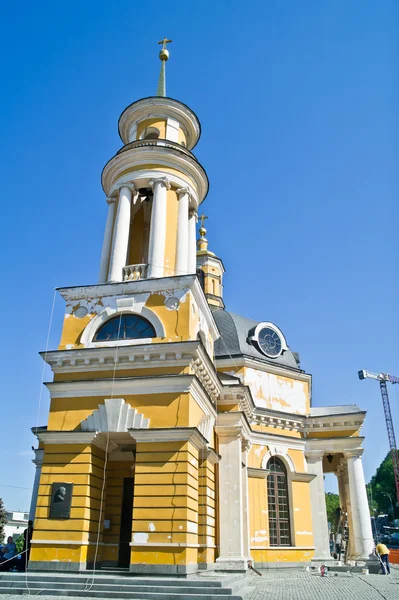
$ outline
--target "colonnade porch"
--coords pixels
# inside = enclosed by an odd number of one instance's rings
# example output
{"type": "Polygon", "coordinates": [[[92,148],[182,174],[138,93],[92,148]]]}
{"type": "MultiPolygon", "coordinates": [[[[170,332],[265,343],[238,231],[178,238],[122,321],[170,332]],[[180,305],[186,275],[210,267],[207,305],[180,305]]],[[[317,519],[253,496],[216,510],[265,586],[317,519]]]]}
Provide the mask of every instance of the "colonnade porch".
{"type": "MultiPolygon", "coordinates": [[[[214,562],[216,546],[215,529],[215,467],[218,457],[214,451],[206,447],[205,440],[195,428],[180,428],[177,432],[172,429],[159,431],[145,429],[130,433],[63,432],[59,437],[60,443],[45,443],[43,448],[36,452],[38,491],[32,502],[32,511],[35,517],[30,570],[54,570],[54,559],[61,563],[56,566],[62,570],[85,570],[94,566],[127,567],[134,573],[184,574],[196,571],[214,562]],[[74,487],[69,520],[49,519],[52,485],[62,485],[62,480],[71,482],[74,487]]],[[[38,434],[42,439],[57,440],[53,431],[49,437],[44,430],[38,434]]]]}

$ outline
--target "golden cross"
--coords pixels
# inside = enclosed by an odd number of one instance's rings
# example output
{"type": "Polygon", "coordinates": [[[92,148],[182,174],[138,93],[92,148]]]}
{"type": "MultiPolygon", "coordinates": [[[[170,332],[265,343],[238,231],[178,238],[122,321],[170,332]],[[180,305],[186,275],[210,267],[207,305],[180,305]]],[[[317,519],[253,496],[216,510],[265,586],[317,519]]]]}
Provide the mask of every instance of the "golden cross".
{"type": "Polygon", "coordinates": [[[201,220],[201,227],[204,228],[204,220],[208,218],[208,217],[203,214],[198,218],[201,220]]]}
{"type": "Polygon", "coordinates": [[[173,40],[168,40],[165,36],[164,39],[158,42],[158,44],[163,44],[163,49],[165,49],[167,43],[171,43],[172,41],[173,40]]]}

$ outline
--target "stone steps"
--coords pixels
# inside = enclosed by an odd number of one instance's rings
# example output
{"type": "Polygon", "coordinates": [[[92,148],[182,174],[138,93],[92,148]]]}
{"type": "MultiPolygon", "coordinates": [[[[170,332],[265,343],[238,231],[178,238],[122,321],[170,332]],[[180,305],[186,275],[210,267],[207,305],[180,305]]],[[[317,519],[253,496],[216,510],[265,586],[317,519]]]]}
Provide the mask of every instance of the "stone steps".
{"type": "Polygon", "coordinates": [[[94,578],[86,573],[81,575],[68,575],[41,573],[29,574],[11,573],[0,573],[0,594],[13,594],[17,595],[26,594],[30,589],[33,595],[70,596],[92,598],[117,598],[149,600],[242,600],[246,585],[246,578],[240,575],[234,575],[218,578],[200,576],[186,579],[170,578],[150,578],[106,575],[95,574],[94,578]]]}

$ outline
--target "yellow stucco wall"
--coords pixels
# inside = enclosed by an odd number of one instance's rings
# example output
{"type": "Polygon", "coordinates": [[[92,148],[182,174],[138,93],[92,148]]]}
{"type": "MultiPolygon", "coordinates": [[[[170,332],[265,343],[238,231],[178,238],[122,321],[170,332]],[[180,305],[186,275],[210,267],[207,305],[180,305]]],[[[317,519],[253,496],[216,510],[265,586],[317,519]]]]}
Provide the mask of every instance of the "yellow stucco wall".
{"type": "MultiPolygon", "coordinates": [[[[114,398],[124,397],[125,402],[149,419],[151,428],[174,427],[186,427],[197,426],[203,413],[195,400],[187,393],[183,394],[173,393],[161,393],[163,394],[135,395],[120,395],[114,394],[114,398]]],[[[78,429],[82,420],[86,419],[99,405],[104,403],[104,397],[96,397],[62,398],[55,398],[51,400],[48,424],[49,431],[61,431],[78,429]]]]}
{"type": "Polygon", "coordinates": [[[89,543],[97,533],[102,482],[102,473],[104,462],[104,452],[99,448],[82,445],[52,445],[46,444],[40,481],[34,525],[34,531],[30,561],[49,561],[86,562],[91,551],[89,543]],[[67,482],[73,484],[72,502],[70,519],[48,519],[51,498],[52,484],[57,482],[67,482]],[[68,541],[75,542],[69,546],[68,541]],[[55,543],[45,543],[51,540],[55,543]]]}
{"type": "MultiPolygon", "coordinates": [[[[190,310],[194,301],[191,293],[187,291],[180,300],[179,310],[169,310],[165,305],[165,300],[171,295],[163,292],[148,294],[145,303],[145,307],[151,310],[161,321],[165,330],[165,337],[159,338],[153,338],[153,343],[162,342],[184,341],[192,339],[196,339],[196,327],[198,320],[190,319],[190,310]]],[[[73,346],[78,348],[83,347],[81,340],[81,336],[84,330],[92,319],[104,310],[106,303],[106,299],[99,298],[95,306],[88,315],[82,318],[75,317],[74,313],[83,303],[77,302],[70,307],[64,318],[62,333],[59,349],[65,349],[73,346]]]]}
{"type": "Polygon", "coordinates": [[[182,274],[175,271],[176,253],[177,231],[178,196],[175,190],[172,189],[167,191],[167,212],[166,229],[165,252],[165,260],[164,265],[165,269],[164,274],[166,276],[172,276],[182,274]]]}
{"type": "Polygon", "coordinates": [[[131,563],[151,565],[164,564],[186,565],[198,563],[198,451],[188,442],[173,442],[168,443],[137,443],[136,458],[132,536],[131,563]],[[155,547],[158,542],[163,548],[155,547]]]}
{"type": "Polygon", "coordinates": [[[140,139],[142,132],[148,127],[154,127],[160,130],[160,138],[165,139],[166,135],[166,119],[150,118],[151,119],[146,119],[140,122],[137,126],[137,134],[136,139],[140,139]]]}

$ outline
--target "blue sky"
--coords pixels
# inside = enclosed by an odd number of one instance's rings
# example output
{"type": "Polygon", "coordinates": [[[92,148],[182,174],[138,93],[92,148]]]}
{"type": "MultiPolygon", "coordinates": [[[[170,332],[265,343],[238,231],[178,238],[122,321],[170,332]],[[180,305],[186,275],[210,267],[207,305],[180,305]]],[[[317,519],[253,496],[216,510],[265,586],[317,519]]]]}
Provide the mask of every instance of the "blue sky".
{"type": "MultiPolygon", "coordinates": [[[[28,509],[31,483],[33,479],[30,426],[45,424],[49,398],[45,390],[37,418],[42,369],[38,351],[44,350],[55,286],[96,283],[107,207],[100,183],[101,168],[121,145],[117,132],[117,119],[124,108],[138,98],[155,94],[159,69],[157,41],[166,35],[173,39],[167,77],[167,93],[191,106],[201,119],[203,135],[195,151],[208,173],[212,187],[205,203],[210,248],[222,258],[226,267],[225,299],[228,310],[256,319],[273,321],[281,327],[291,348],[300,353],[303,368],[313,374],[313,403],[319,405],[356,403],[368,411],[364,460],[367,480],[389,450],[377,382],[357,380],[358,368],[399,374],[396,337],[398,325],[398,253],[397,236],[398,87],[397,70],[398,10],[396,1],[315,0],[259,1],[143,2],[87,0],[66,2],[21,2],[3,5],[0,57],[3,88],[0,98],[2,209],[1,249],[3,291],[1,317],[2,405],[0,491],[8,509],[28,509]]],[[[61,331],[63,300],[57,296],[49,346],[56,349],[61,331]]],[[[393,418],[399,435],[399,390],[390,387],[393,418]]]]}

